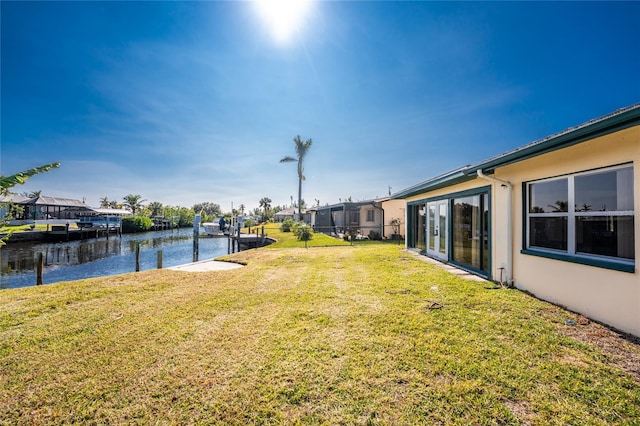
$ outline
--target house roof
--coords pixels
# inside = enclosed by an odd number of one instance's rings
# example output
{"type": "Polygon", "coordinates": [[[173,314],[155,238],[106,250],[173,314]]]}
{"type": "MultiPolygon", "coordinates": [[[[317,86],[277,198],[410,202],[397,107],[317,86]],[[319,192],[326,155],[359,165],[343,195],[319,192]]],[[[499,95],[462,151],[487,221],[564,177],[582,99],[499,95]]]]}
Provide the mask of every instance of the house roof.
{"type": "Polygon", "coordinates": [[[30,198],[21,195],[15,194],[6,194],[8,195],[0,196],[0,203],[23,203],[29,200],[30,198]]]}
{"type": "Polygon", "coordinates": [[[369,205],[377,203],[381,203],[389,200],[394,198],[388,196],[383,197],[353,202],[342,202],[329,205],[329,204],[322,206],[315,206],[309,209],[309,211],[316,211],[328,209],[332,209],[346,207],[350,208],[363,206],[365,205],[369,205]]]}
{"type": "Polygon", "coordinates": [[[468,165],[404,189],[392,195],[395,200],[405,198],[459,183],[475,179],[478,169],[488,174],[493,173],[495,169],[540,155],[587,141],[591,139],[640,124],[640,102],[633,105],[560,132],[491,158],[472,165],[468,165]]]}
{"type": "MultiPolygon", "coordinates": [[[[290,215],[292,216],[298,212],[297,207],[291,207],[293,208],[289,208],[281,210],[275,213],[276,216],[285,216],[290,215]]],[[[301,210],[302,214],[305,214],[306,212],[305,208],[301,210]]]]}
{"type": "Polygon", "coordinates": [[[46,205],[50,206],[73,207],[77,207],[86,209],[90,209],[90,207],[79,200],[63,198],[43,196],[39,196],[20,203],[21,204],[46,205]]]}

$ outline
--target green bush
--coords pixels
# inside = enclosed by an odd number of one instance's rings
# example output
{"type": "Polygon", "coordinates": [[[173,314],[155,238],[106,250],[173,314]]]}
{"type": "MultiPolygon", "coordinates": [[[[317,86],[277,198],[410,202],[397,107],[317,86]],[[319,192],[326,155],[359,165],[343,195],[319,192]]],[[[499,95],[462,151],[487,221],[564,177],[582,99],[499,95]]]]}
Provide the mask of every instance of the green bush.
{"type": "Polygon", "coordinates": [[[152,228],[153,224],[152,220],[145,216],[130,216],[122,218],[122,233],[131,233],[148,231],[152,228]]]}
{"type": "Polygon", "coordinates": [[[285,232],[291,232],[292,228],[296,227],[295,226],[295,222],[293,218],[289,217],[288,217],[283,220],[283,221],[280,226],[280,231],[285,232]]]}

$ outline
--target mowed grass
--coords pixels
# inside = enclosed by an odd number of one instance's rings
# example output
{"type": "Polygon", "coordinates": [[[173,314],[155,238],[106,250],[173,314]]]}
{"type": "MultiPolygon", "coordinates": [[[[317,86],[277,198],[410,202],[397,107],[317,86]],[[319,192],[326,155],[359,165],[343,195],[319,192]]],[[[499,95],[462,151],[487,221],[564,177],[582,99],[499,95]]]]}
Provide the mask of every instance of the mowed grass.
{"type": "Polygon", "coordinates": [[[393,424],[635,424],[640,418],[640,380],[620,367],[607,354],[564,333],[564,321],[577,316],[515,290],[495,290],[491,284],[464,280],[416,259],[396,244],[329,245],[324,247],[281,247],[293,244],[290,235],[279,235],[281,242],[268,248],[237,253],[226,258],[246,264],[245,268],[215,272],[152,271],[0,292],[0,424],[393,424]],[[434,301],[442,304],[442,309],[427,309],[434,301]]]}

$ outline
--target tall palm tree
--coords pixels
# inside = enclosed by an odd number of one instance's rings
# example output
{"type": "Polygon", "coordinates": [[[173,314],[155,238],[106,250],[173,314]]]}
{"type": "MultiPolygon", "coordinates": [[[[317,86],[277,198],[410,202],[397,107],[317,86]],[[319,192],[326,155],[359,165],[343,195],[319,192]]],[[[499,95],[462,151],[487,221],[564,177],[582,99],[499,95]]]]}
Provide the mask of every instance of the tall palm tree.
{"type": "Polygon", "coordinates": [[[312,144],[312,139],[309,139],[303,142],[301,138],[298,134],[293,140],[295,144],[295,148],[297,159],[290,156],[286,156],[280,160],[280,163],[291,162],[297,162],[297,171],[299,180],[298,191],[298,220],[301,220],[302,216],[301,214],[302,204],[302,181],[305,180],[303,164],[305,158],[312,144]]]}
{"type": "Polygon", "coordinates": [[[129,194],[123,198],[124,202],[123,201],[123,206],[127,209],[131,211],[132,215],[135,215],[137,210],[141,209],[144,206],[141,204],[147,200],[141,199],[140,195],[129,194]]]}
{"type": "Polygon", "coordinates": [[[109,208],[111,203],[107,196],[100,198],[100,208],[109,208]]]}

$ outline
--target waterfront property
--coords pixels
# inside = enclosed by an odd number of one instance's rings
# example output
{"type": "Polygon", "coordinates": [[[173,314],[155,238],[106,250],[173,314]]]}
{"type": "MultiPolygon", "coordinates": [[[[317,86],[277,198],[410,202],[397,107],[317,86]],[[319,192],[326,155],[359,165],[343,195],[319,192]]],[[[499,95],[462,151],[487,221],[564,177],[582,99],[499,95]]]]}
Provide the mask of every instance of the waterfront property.
{"type": "Polygon", "coordinates": [[[396,200],[387,197],[356,202],[346,202],[330,205],[309,208],[311,224],[316,231],[335,236],[352,234],[361,239],[385,239],[404,234],[405,203],[400,200],[396,200]]]}
{"type": "Polygon", "coordinates": [[[23,208],[21,214],[15,218],[17,221],[54,220],[70,220],[78,218],[85,212],[91,211],[91,208],[83,202],[78,200],[57,197],[43,196],[32,197],[34,198],[11,199],[11,202],[23,208]]]}
{"type": "Polygon", "coordinates": [[[640,336],[640,283],[636,259],[640,249],[640,229],[637,218],[640,206],[637,190],[640,186],[640,103],[481,162],[455,170],[404,189],[392,197],[407,201],[407,247],[443,262],[451,263],[483,277],[511,285],[629,333],[640,336]]]}
{"type": "Polygon", "coordinates": [[[14,194],[10,194],[0,199],[0,217],[4,217],[8,212],[9,205],[13,204],[21,208],[17,214],[9,223],[10,225],[37,224],[51,225],[53,227],[62,225],[67,226],[65,232],[69,231],[69,223],[75,223],[79,229],[94,230],[98,229],[111,230],[120,230],[122,217],[132,214],[126,209],[94,208],[87,205],[82,201],[58,197],[40,196],[30,198],[14,194]]]}

